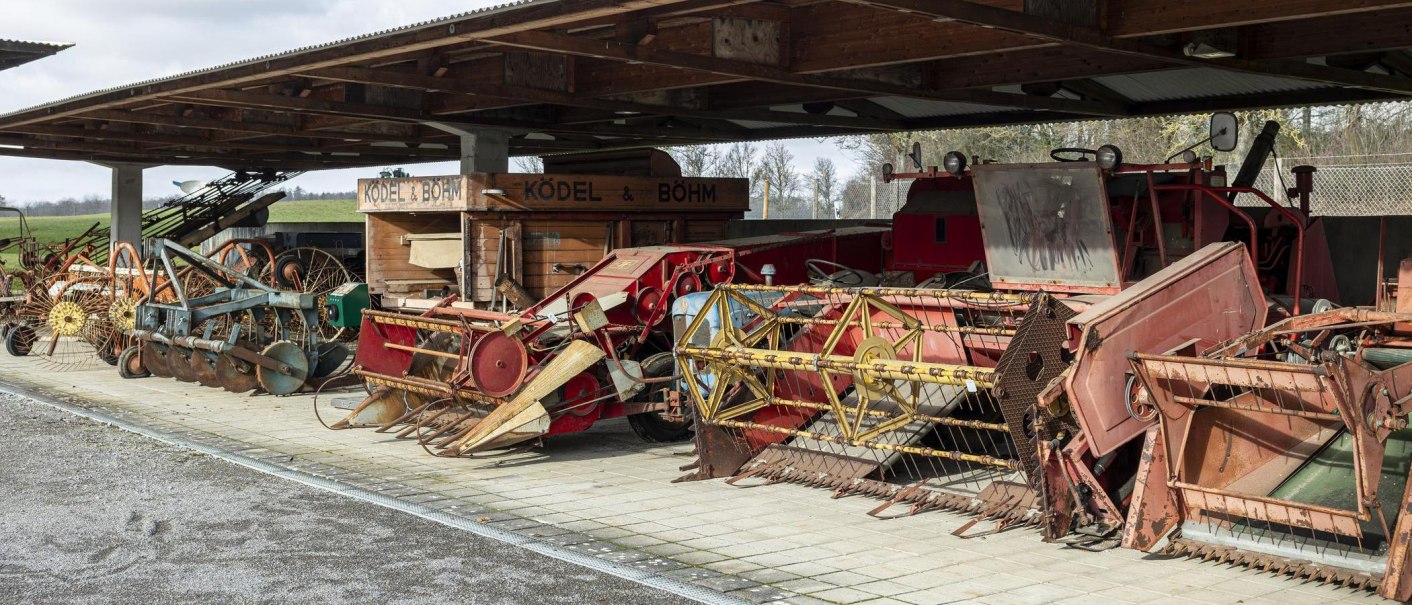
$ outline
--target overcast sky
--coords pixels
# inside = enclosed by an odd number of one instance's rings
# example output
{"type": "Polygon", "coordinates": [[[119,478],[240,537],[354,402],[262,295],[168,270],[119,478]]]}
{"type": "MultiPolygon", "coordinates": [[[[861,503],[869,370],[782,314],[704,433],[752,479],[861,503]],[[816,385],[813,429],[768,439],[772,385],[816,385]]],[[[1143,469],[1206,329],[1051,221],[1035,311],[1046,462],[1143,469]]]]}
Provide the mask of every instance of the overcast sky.
{"type": "MultiPolygon", "coordinates": [[[[0,38],[75,43],[73,47],[54,56],[0,72],[0,114],[79,94],[363,34],[503,3],[499,0],[399,0],[392,2],[384,0],[4,0],[0,38]]],[[[14,202],[109,194],[109,171],[87,163],[0,157],[0,194],[14,202]]],[[[213,178],[225,172],[216,168],[172,167],[146,170],[145,195],[151,198],[178,193],[172,181],[213,178]]],[[[352,191],[357,178],[376,175],[377,169],[324,171],[303,176],[293,183],[313,191],[352,191]]],[[[853,172],[849,163],[827,142],[807,140],[789,143],[801,172],[810,169],[819,155],[832,156],[844,176],[853,172]]],[[[419,175],[455,173],[454,163],[408,166],[409,171],[419,175]]]]}

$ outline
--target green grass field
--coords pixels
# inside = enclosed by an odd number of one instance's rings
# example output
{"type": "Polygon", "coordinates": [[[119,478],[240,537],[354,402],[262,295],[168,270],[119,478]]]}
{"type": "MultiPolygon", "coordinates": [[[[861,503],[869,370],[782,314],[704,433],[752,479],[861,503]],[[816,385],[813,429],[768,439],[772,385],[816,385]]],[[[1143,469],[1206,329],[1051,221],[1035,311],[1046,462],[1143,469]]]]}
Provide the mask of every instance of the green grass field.
{"type": "MultiPolygon", "coordinates": [[[[356,211],[356,200],[309,200],[276,202],[270,209],[270,222],[363,222],[363,215],[356,211]]],[[[56,217],[33,217],[28,219],[28,223],[36,239],[42,243],[54,243],[78,236],[97,222],[102,229],[108,226],[109,214],[98,214],[56,217]]],[[[12,214],[0,215],[0,238],[13,238],[19,235],[18,219],[12,214]]],[[[18,252],[14,250],[0,251],[0,260],[12,268],[17,261],[18,252]]]]}

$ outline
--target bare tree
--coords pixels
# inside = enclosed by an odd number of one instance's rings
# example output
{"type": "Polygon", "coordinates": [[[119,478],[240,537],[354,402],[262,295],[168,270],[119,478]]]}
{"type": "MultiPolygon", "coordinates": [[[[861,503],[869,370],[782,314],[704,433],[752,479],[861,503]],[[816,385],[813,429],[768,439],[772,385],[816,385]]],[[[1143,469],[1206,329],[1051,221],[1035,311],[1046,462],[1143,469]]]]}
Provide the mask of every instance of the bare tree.
{"type": "Polygon", "coordinates": [[[839,218],[852,219],[869,217],[871,201],[871,179],[867,174],[859,173],[847,180],[842,189],[839,201],[839,218]]]}
{"type": "Polygon", "coordinates": [[[524,156],[515,158],[515,164],[516,172],[529,174],[544,173],[544,166],[542,158],[535,156],[524,156]]]}
{"type": "Polygon", "coordinates": [[[776,142],[767,146],[758,169],[761,181],[768,184],[771,207],[784,212],[792,212],[800,206],[800,201],[797,196],[800,184],[800,176],[793,165],[794,156],[782,142],[776,142]]]}
{"type": "Polygon", "coordinates": [[[838,186],[836,170],[832,159],[821,157],[816,162],[812,179],[814,190],[814,217],[830,219],[837,217],[835,202],[838,186]]]}
{"type": "Polygon", "coordinates": [[[671,154],[680,166],[682,171],[682,175],[686,177],[695,177],[714,176],[718,170],[718,165],[721,160],[719,152],[711,145],[697,145],[668,148],[666,151],[671,154]]]}
{"type": "Polygon", "coordinates": [[[758,150],[753,144],[745,142],[731,144],[721,156],[717,164],[717,176],[731,178],[743,178],[749,180],[748,194],[751,202],[752,212],[747,216],[758,216],[758,212],[761,206],[758,202],[761,198],[762,189],[759,173],[756,169],[757,154],[758,150]]]}

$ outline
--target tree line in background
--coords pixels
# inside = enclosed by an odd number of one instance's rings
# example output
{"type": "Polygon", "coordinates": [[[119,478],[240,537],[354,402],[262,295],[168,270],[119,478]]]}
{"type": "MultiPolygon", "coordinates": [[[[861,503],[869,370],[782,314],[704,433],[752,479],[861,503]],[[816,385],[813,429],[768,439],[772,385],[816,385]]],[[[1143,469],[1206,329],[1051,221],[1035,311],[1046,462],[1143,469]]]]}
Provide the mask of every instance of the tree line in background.
{"type": "MultiPolygon", "coordinates": [[[[832,157],[820,157],[812,167],[800,167],[785,142],[743,143],[668,148],[686,176],[742,178],[750,180],[751,217],[761,217],[767,191],[771,218],[868,218],[875,184],[884,163],[891,163],[899,173],[913,171],[906,155],[914,141],[922,144],[924,166],[938,166],[944,153],[955,149],[978,159],[1005,162],[1047,162],[1050,150],[1061,147],[1095,148],[1107,143],[1119,146],[1128,162],[1155,163],[1207,136],[1209,115],[1187,115],[1129,119],[878,134],[827,138],[857,169],[844,179],[832,157]]],[[[1379,156],[1405,156],[1396,162],[1412,163],[1412,103],[1403,102],[1239,112],[1242,128],[1239,147],[1231,153],[1216,153],[1206,146],[1196,148],[1200,155],[1212,155],[1218,164],[1237,165],[1267,120],[1279,121],[1283,127],[1276,145],[1277,155],[1288,158],[1349,158],[1356,162],[1379,156]]],[[[63,216],[109,212],[110,202],[105,196],[24,203],[25,212],[33,216],[63,216]]],[[[352,199],[356,192],[311,192],[297,186],[289,191],[286,200],[352,199]]],[[[516,158],[517,172],[542,172],[543,165],[539,158],[516,158]]],[[[156,207],[180,196],[147,199],[143,207],[156,207]]]]}
{"type": "MultiPolygon", "coordinates": [[[[891,163],[899,173],[915,170],[907,156],[914,142],[921,143],[923,166],[939,166],[945,152],[956,150],[976,159],[1004,162],[1048,162],[1050,150],[1063,147],[1096,148],[1107,143],[1120,147],[1127,162],[1157,163],[1208,136],[1209,115],[1183,115],[1145,118],[877,134],[828,139],[844,154],[850,156],[858,170],[842,179],[832,158],[819,158],[812,169],[796,166],[792,154],[783,142],[722,144],[667,149],[681,165],[684,176],[749,178],[753,216],[760,216],[767,186],[771,218],[867,218],[870,214],[876,178],[879,182],[883,163],[891,163]]],[[[1379,156],[1405,156],[1395,162],[1412,163],[1412,103],[1379,103],[1328,107],[1281,109],[1238,112],[1242,131],[1237,149],[1222,154],[1203,144],[1196,151],[1234,169],[1269,119],[1282,125],[1276,146],[1277,158],[1321,158],[1321,163],[1346,158],[1364,163],[1379,156]]]]}
{"type": "MultiPolygon", "coordinates": [[[[80,199],[68,198],[53,201],[43,200],[25,203],[20,206],[27,216],[71,216],[106,213],[111,210],[111,199],[105,196],[89,195],[80,199]]],[[[288,191],[284,201],[355,199],[356,191],[326,192],[311,192],[297,186],[288,191]]],[[[145,199],[143,205],[144,209],[156,208],[180,198],[181,194],[145,199]]],[[[6,198],[0,194],[0,205],[6,205],[6,198]]]]}

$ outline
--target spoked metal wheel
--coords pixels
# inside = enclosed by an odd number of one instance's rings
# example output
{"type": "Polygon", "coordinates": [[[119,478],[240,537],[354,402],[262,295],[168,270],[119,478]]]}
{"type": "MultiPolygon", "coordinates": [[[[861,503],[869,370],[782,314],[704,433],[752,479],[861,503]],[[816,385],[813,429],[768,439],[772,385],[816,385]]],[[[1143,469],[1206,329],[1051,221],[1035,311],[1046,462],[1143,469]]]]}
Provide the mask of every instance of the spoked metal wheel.
{"type": "Polygon", "coordinates": [[[341,340],[351,338],[354,330],[347,328],[335,328],[329,325],[326,307],[328,296],[333,290],[354,278],[341,260],[324,250],[316,248],[302,247],[288,250],[276,256],[272,264],[272,283],[278,288],[314,294],[317,300],[319,334],[322,340],[341,340]]]}
{"type": "Polygon", "coordinates": [[[17,312],[18,327],[14,329],[7,340],[7,348],[13,355],[32,355],[40,358],[48,365],[62,370],[77,369],[94,365],[100,358],[95,347],[115,342],[107,315],[110,302],[107,280],[100,276],[81,278],[62,272],[40,282],[29,290],[28,298],[17,312]]]}

